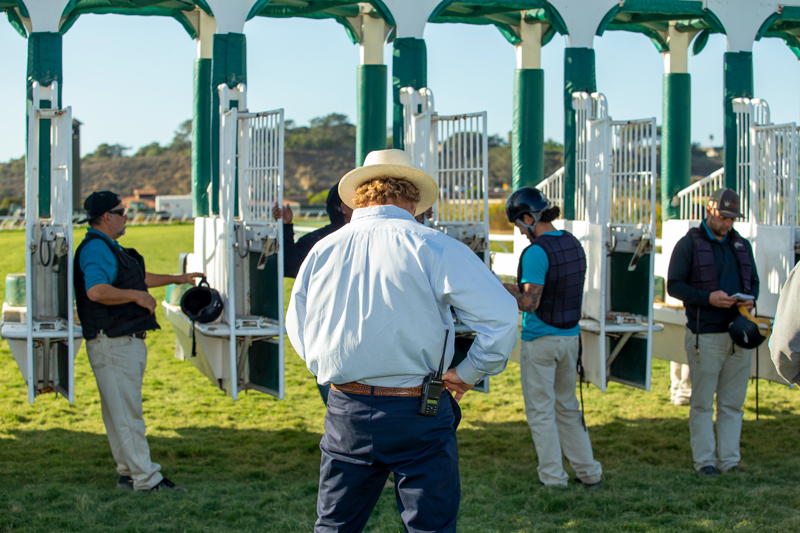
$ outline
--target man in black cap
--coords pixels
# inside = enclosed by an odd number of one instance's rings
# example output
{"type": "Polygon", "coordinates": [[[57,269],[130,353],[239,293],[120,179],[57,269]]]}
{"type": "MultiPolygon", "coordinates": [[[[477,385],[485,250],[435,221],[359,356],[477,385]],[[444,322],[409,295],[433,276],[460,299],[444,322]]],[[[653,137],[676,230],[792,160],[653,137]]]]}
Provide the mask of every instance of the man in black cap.
{"type": "MultiPolygon", "coordinates": [[[[293,212],[288,204],[282,207],[275,204],[273,211],[273,215],[276,220],[282,218],[284,234],[284,276],[295,278],[304,260],[316,243],[343,227],[349,222],[354,211],[341,200],[338,191],[338,182],[336,182],[330,190],[326,200],[326,210],[330,220],[330,224],[304,235],[295,244],[293,228],[293,212]]],[[[329,384],[324,385],[316,384],[323,400],[326,405],[330,388],[329,384]]]]}
{"type": "Polygon", "coordinates": [[[142,382],[148,354],[144,340],[147,331],[160,329],[154,314],[156,302],[147,289],[169,284],[191,283],[204,274],[163,275],[146,272],[144,260],[135,250],[121,247],[115,240],[124,235],[127,216],[119,195],[109,191],[93,192],[84,203],[86,217],[78,223],[88,222],[90,227],[76,251],[74,261],[74,280],[77,308],[83,331],[88,357],[96,379],[101,400],[103,420],[119,476],[117,488],[150,491],[165,489],[182,490],[160,474],[160,465],[151,462],[142,409],[142,382]]]}
{"type": "Polygon", "coordinates": [[[741,217],[739,196],[732,190],[723,188],[714,191],[707,204],[707,216],[698,228],[693,228],[677,243],[670,260],[667,289],[670,295],[684,302],[687,318],[685,342],[692,384],[690,404],[690,436],[695,469],[700,475],[717,476],[718,472],[741,471],[739,446],[744,404],[753,351],[733,344],[727,327],[739,313],[737,307],[743,306],[751,310],[759,293],[759,280],[750,243],[733,230],[734,219],[741,217]],[[717,431],[718,451],[715,450],[713,406],[715,392],[717,399],[717,431]]]}

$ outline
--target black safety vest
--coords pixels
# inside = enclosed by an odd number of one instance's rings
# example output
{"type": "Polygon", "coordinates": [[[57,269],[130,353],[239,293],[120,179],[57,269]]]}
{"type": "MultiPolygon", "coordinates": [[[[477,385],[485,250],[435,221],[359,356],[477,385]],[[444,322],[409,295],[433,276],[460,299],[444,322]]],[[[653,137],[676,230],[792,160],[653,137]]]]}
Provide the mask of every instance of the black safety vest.
{"type": "Polygon", "coordinates": [[[549,264],[539,305],[534,313],[546,324],[563,329],[568,329],[577,325],[581,317],[582,298],[587,267],[585,253],[579,241],[569,232],[563,230],[561,236],[542,235],[535,239],[535,243],[523,250],[518,267],[517,281],[522,292],[522,258],[531,246],[538,245],[546,252],[549,264]]]}
{"type": "Polygon", "coordinates": [[[106,305],[90,300],[86,291],[84,274],[80,267],[80,256],[86,243],[99,238],[110,248],[117,260],[117,277],[111,285],[117,289],[147,291],[145,279],[145,265],[143,257],[133,249],[120,248],[109,243],[100,235],[89,233],[76,250],[74,261],[74,282],[76,303],[84,338],[88,340],[94,339],[102,329],[108,337],[119,337],[156,329],[160,329],[155,317],[147,309],[132,302],[116,305],[106,305]]]}
{"type": "MultiPolygon", "coordinates": [[[[704,229],[698,228],[691,228],[688,233],[691,237],[693,243],[692,268],[689,283],[695,289],[711,292],[719,290],[719,282],[717,276],[712,245],[707,236],[703,235],[704,229]]],[[[752,274],[753,264],[751,256],[744,240],[735,230],[731,229],[728,241],[721,245],[730,246],[737,260],[743,293],[751,295],[752,283],[752,274]]]]}

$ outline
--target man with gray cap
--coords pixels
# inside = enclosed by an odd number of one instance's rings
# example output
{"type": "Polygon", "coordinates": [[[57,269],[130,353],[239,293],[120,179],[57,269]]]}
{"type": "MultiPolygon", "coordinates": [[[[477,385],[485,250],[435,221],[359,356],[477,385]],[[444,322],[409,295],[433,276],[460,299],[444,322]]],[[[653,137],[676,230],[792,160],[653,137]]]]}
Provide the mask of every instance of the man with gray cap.
{"type": "Polygon", "coordinates": [[[739,196],[731,189],[724,188],[714,191],[707,203],[706,218],[698,228],[692,228],[676,245],[670,260],[667,288],[670,295],[683,301],[687,317],[685,342],[692,385],[690,404],[690,436],[695,470],[702,475],[715,477],[719,472],[741,471],[739,447],[744,405],[753,351],[734,344],[727,327],[739,313],[738,306],[752,310],[759,293],[759,280],[750,243],[733,230],[734,219],[741,217],[739,196]],[[714,393],[717,397],[717,415],[716,424],[718,445],[715,451],[714,420],[714,393]]]}
{"type": "Polygon", "coordinates": [[[395,494],[407,532],[455,532],[460,496],[456,428],[460,419],[459,399],[482,378],[502,372],[517,341],[517,302],[469,247],[415,221],[414,216],[423,213],[437,201],[438,186],[430,175],[413,167],[409,156],[399,149],[370,152],[363,166],[346,174],[338,186],[342,201],[355,210],[350,223],[315,244],[298,272],[286,318],[287,335],[320,384],[331,384],[323,440],[315,532],[320,533],[362,531],[391,471],[395,476],[395,494]],[[477,335],[464,361],[440,376],[437,369],[447,369],[453,360],[455,336],[453,310],[477,335]]]}
{"type": "Polygon", "coordinates": [[[109,191],[93,192],[84,203],[86,217],[78,223],[88,222],[90,227],[75,253],[74,264],[75,297],[89,361],[95,376],[101,401],[103,419],[119,477],[116,488],[149,491],[167,489],[182,490],[160,474],[160,465],[151,462],[143,418],[142,384],[148,351],[144,341],[147,331],[159,329],[154,313],[157,301],[147,292],[149,288],[170,284],[194,283],[194,279],[204,274],[163,275],[146,272],[143,257],[131,248],[125,249],[116,242],[125,232],[126,210],[118,194],[109,191]]]}

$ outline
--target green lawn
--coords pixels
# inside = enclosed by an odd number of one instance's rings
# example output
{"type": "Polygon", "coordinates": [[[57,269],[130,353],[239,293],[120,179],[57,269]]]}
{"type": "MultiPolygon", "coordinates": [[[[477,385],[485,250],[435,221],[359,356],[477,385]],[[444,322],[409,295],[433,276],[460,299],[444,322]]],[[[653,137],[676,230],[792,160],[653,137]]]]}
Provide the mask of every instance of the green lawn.
{"type": "MultiPolygon", "coordinates": [[[[0,532],[136,532],[311,531],[315,516],[320,441],[325,413],[312,377],[287,342],[285,401],[250,391],[234,403],[190,365],[173,359],[174,333],[159,311],[164,329],[147,337],[150,354],[144,385],[144,407],[153,459],[161,464],[166,475],[190,490],[182,494],[138,494],[114,489],[116,477],[102,422],[96,386],[83,349],[77,357],[75,405],[47,394],[29,406],[23,381],[5,342],[0,343],[0,532]]],[[[692,472],[687,410],[668,403],[668,364],[655,361],[652,391],[648,393],[611,383],[608,394],[584,388],[588,421],[596,455],[605,470],[603,489],[590,492],[572,483],[567,490],[545,489],[538,483],[535,452],[525,420],[517,364],[511,363],[505,373],[491,380],[492,394],[469,393],[462,402],[464,418],[458,431],[461,459],[462,493],[459,532],[575,531],[800,531],[799,452],[800,420],[796,390],[761,382],[761,420],[755,421],[754,386],[748,395],[742,441],[744,473],[702,480],[692,472]]],[[[191,251],[192,226],[131,227],[122,244],[140,249],[152,271],[175,271],[179,251],[191,251]]],[[[402,532],[392,489],[385,489],[366,531],[402,532]]],[[[23,272],[23,233],[0,233],[0,272],[23,272]]],[[[160,302],[165,292],[159,288],[152,293],[160,302]]],[[[292,279],[286,282],[287,301],[292,279]]]]}

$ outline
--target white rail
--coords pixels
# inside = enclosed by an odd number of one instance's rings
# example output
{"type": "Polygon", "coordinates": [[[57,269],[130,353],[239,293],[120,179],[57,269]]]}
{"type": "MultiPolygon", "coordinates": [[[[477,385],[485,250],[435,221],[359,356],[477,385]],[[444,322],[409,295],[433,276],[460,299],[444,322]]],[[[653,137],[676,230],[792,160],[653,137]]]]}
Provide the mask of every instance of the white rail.
{"type": "Polygon", "coordinates": [[[552,174],[546,178],[536,186],[551,202],[554,205],[556,205],[561,208],[562,213],[564,208],[564,167],[562,166],[552,174]]]}
{"type": "Polygon", "coordinates": [[[724,183],[724,167],[717,170],[708,176],[680,191],[677,195],[680,201],[680,207],[681,219],[688,220],[703,220],[706,200],[712,193],[715,190],[722,187],[724,183]]]}

